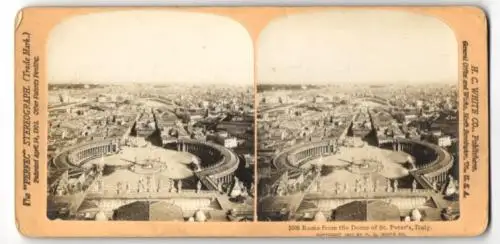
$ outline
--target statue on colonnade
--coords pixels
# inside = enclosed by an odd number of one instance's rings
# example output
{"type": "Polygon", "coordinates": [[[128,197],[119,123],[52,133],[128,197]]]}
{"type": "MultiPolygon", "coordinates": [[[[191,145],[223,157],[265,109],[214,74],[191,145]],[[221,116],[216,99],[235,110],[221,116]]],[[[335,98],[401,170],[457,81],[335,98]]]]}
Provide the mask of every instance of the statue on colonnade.
{"type": "Polygon", "coordinates": [[[178,189],[177,188],[178,193],[181,193],[182,189],[182,180],[179,179],[177,183],[177,187],[178,189]]]}
{"type": "Polygon", "coordinates": [[[202,184],[200,180],[198,180],[197,185],[197,191],[195,192],[200,193],[201,192],[202,184]]]}
{"type": "Polygon", "coordinates": [[[160,177],[160,179],[158,179],[157,188],[157,192],[160,192],[162,189],[163,185],[163,181],[160,177]]]}
{"type": "Polygon", "coordinates": [[[437,182],[435,179],[432,183],[432,188],[434,191],[438,191],[439,190],[438,187],[437,182]]]}
{"type": "Polygon", "coordinates": [[[222,183],[220,180],[217,184],[217,191],[218,189],[219,193],[223,193],[224,192],[223,188],[222,183]]]}
{"type": "Polygon", "coordinates": [[[455,194],[457,192],[457,188],[453,177],[454,176],[448,175],[448,182],[447,186],[445,190],[445,195],[449,196],[455,194]]]}
{"type": "Polygon", "coordinates": [[[386,193],[387,192],[392,192],[391,180],[389,179],[387,179],[386,193]]]}

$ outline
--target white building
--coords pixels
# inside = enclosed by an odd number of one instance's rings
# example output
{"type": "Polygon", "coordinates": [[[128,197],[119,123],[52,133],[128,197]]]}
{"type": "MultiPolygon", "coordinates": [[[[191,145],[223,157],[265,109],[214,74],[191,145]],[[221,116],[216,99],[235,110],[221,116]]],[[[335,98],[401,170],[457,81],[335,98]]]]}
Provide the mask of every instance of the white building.
{"type": "Polygon", "coordinates": [[[438,145],[442,147],[446,147],[451,146],[452,140],[451,142],[451,137],[449,136],[443,136],[438,138],[438,145]]]}
{"type": "Polygon", "coordinates": [[[223,143],[224,147],[229,148],[234,148],[238,146],[238,143],[236,138],[234,137],[230,137],[232,138],[225,138],[223,139],[223,143]]]}

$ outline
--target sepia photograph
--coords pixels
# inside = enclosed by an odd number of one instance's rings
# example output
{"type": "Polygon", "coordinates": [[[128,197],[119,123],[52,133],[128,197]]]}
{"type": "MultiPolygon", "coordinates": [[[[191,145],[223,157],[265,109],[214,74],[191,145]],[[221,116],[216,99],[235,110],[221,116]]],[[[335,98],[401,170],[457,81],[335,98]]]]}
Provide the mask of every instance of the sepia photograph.
{"type": "Polygon", "coordinates": [[[309,11],[274,19],[263,29],[256,44],[257,113],[258,221],[395,221],[410,222],[433,221],[454,221],[460,218],[459,199],[458,91],[459,77],[458,45],[454,32],[448,25],[437,18],[407,11],[365,10],[350,10],[309,11]]]}
{"type": "Polygon", "coordinates": [[[346,237],[471,237],[486,234],[490,223],[490,129],[488,17],[484,9],[472,6],[209,6],[187,6],[27,7],[18,11],[15,20],[15,141],[15,224],[21,236],[32,237],[301,237],[341,238],[346,237]]]}
{"type": "Polygon", "coordinates": [[[250,221],[254,219],[254,64],[252,40],[243,25],[227,17],[211,14],[171,10],[141,10],[137,9],[75,15],[62,21],[50,31],[47,42],[48,115],[47,217],[51,220],[92,221],[144,221],[231,222],[250,221]]]}

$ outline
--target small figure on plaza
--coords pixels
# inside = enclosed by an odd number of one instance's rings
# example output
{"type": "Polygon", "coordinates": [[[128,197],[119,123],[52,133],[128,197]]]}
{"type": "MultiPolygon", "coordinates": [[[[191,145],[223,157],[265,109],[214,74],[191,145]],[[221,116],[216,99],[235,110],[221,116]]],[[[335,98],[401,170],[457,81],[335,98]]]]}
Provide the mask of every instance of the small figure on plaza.
{"type": "Polygon", "coordinates": [[[316,183],[316,187],[318,192],[322,191],[321,190],[321,184],[319,180],[317,180],[316,183]]]}
{"type": "Polygon", "coordinates": [[[345,193],[349,193],[349,186],[347,182],[344,184],[344,191],[345,193]]]}
{"type": "Polygon", "coordinates": [[[202,185],[201,181],[198,181],[197,184],[197,193],[200,193],[201,191],[202,185]]]}
{"type": "Polygon", "coordinates": [[[415,192],[417,188],[417,183],[415,179],[412,184],[412,191],[415,192]]]}
{"type": "Polygon", "coordinates": [[[394,188],[394,192],[397,192],[398,190],[398,180],[396,179],[395,178],[393,186],[394,188]]]}

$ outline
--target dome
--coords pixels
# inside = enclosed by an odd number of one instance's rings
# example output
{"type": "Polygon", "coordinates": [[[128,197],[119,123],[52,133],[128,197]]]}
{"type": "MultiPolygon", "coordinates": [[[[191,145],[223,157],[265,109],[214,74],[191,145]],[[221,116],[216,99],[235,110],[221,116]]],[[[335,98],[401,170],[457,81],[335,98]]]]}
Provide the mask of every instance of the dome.
{"type": "Polygon", "coordinates": [[[314,217],[314,221],[317,222],[326,222],[327,220],[327,219],[322,212],[318,211],[315,215],[314,217]]]}
{"type": "Polygon", "coordinates": [[[204,222],[208,219],[207,218],[204,212],[200,210],[197,210],[194,215],[194,218],[196,222],[204,222]]]}
{"type": "Polygon", "coordinates": [[[233,197],[234,197],[238,196],[242,194],[242,191],[240,185],[236,182],[231,192],[230,191],[230,196],[233,197]]]}
{"type": "Polygon", "coordinates": [[[457,190],[455,184],[452,180],[450,180],[447,186],[445,191],[445,195],[447,195],[448,196],[453,194],[456,193],[457,190]]]}
{"type": "Polygon", "coordinates": [[[95,220],[98,221],[107,221],[108,219],[108,218],[104,212],[103,211],[99,211],[95,216],[95,220]]]}
{"type": "Polygon", "coordinates": [[[422,216],[419,210],[417,209],[413,209],[411,213],[411,219],[414,221],[420,221],[422,217],[422,216]]]}

